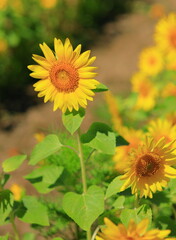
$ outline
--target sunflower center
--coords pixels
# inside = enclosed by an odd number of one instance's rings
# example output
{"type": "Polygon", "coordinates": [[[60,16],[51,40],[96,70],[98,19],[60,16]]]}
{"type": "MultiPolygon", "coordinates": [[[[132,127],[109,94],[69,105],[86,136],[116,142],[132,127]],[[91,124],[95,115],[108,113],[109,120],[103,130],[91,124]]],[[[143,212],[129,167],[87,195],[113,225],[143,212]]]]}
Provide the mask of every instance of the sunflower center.
{"type": "Polygon", "coordinates": [[[176,33],[175,29],[171,32],[170,37],[170,41],[173,47],[176,48],[176,33]]]}
{"type": "Polygon", "coordinates": [[[151,65],[155,65],[156,63],[156,59],[153,55],[151,58],[150,56],[149,63],[151,65]]]}
{"type": "Polygon", "coordinates": [[[65,63],[58,63],[53,66],[50,71],[50,77],[51,81],[56,88],[57,88],[59,92],[64,92],[68,93],[70,92],[74,92],[78,86],[79,82],[79,76],[77,71],[71,64],[65,63]]]}
{"type": "Polygon", "coordinates": [[[154,153],[149,152],[139,157],[139,159],[137,161],[136,168],[136,172],[138,176],[148,177],[152,176],[159,170],[160,166],[161,159],[160,159],[159,155],[158,155],[154,153]]]}

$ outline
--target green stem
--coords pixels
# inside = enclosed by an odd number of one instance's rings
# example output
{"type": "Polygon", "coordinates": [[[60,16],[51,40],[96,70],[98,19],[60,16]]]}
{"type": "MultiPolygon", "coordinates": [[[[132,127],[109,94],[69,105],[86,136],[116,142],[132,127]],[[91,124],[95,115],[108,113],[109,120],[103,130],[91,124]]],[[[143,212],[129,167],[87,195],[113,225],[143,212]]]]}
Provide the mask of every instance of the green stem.
{"type": "Polygon", "coordinates": [[[14,236],[15,240],[20,240],[20,236],[16,226],[15,223],[15,221],[13,213],[11,213],[10,218],[10,222],[11,222],[14,233],[14,236]]]}
{"type": "MultiPolygon", "coordinates": [[[[83,157],[82,144],[81,146],[80,135],[80,128],[77,133],[78,148],[80,161],[81,169],[82,182],[83,188],[83,193],[86,194],[87,192],[87,184],[86,177],[85,162],[83,157]]],[[[91,230],[90,228],[87,232],[87,240],[91,240],[91,230]]]]}
{"type": "Polygon", "coordinates": [[[138,195],[135,195],[134,208],[138,208],[139,206],[139,199],[138,195]]]}

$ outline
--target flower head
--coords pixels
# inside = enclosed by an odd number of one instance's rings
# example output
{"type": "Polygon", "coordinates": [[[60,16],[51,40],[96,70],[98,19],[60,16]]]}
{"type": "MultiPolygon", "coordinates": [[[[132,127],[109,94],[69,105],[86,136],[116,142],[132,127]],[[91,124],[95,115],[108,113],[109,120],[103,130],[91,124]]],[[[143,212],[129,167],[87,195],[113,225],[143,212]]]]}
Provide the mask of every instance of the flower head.
{"type": "Polygon", "coordinates": [[[51,50],[45,43],[40,44],[40,49],[41,48],[44,54],[45,58],[37,55],[33,55],[33,59],[40,65],[31,65],[27,67],[34,72],[29,75],[40,80],[34,84],[35,91],[39,91],[38,97],[44,97],[44,102],[50,101],[54,102],[54,111],[59,108],[65,113],[67,109],[71,112],[74,108],[77,112],[79,110],[79,106],[86,108],[87,104],[87,100],[93,100],[94,92],[91,90],[95,89],[99,82],[93,79],[97,74],[93,71],[97,68],[89,66],[95,61],[95,56],[89,59],[90,51],[87,51],[81,54],[80,53],[81,49],[81,45],[78,45],[74,51],[68,37],[63,45],[60,39],[55,39],[54,41],[55,55],[51,50]]]}
{"type": "Polygon", "coordinates": [[[163,58],[161,53],[157,47],[151,47],[147,48],[142,51],[140,56],[139,67],[141,71],[148,75],[155,75],[159,73],[162,69],[163,67],[163,58]]]}
{"type": "Polygon", "coordinates": [[[166,239],[167,240],[176,240],[176,238],[164,238],[169,235],[170,231],[171,230],[164,230],[154,229],[147,231],[147,226],[148,228],[149,221],[147,218],[142,220],[140,223],[136,224],[134,220],[130,220],[130,221],[127,228],[122,224],[120,224],[116,225],[107,218],[105,218],[104,221],[106,226],[104,227],[96,238],[96,240],[150,240],[162,240],[166,239]]]}
{"type": "Polygon", "coordinates": [[[122,191],[131,185],[132,194],[138,195],[140,191],[140,197],[144,197],[143,196],[152,198],[154,193],[158,190],[158,191],[162,191],[162,188],[167,186],[167,182],[172,178],[176,178],[176,169],[170,166],[176,163],[176,155],[172,152],[176,149],[171,148],[172,142],[166,144],[166,140],[164,137],[159,139],[159,141],[155,141],[151,138],[147,137],[144,143],[136,148],[132,149],[130,156],[130,166],[127,171],[122,177],[122,179],[127,179],[121,189],[122,191]]]}
{"type": "Polygon", "coordinates": [[[40,0],[41,5],[45,8],[52,8],[56,6],[57,2],[57,0],[40,0]]]}
{"type": "Polygon", "coordinates": [[[142,109],[146,111],[147,111],[153,108],[155,104],[155,100],[158,94],[158,90],[156,88],[152,83],[146,76],[144,73],[140,72],[139,72],[135,74],[134,74],[131,81],[132,83],[132,91],[133,91],[139,94],[138,95],[136,105],[135,107],[138,109],[142,109]]]}
{"type": "Polygon", "coordinates": [[[122,135],[129,143],[129,145],[116,147],[116,151],[114,157],[113,155],[113,160],[115,163],[115,169],[120,173],[124,173],[127,168],[128,168],[130,164],[129,157],[129,153],[132,148],[136,148],[142,141],[143,136],[143,132],[140,130],[136,130],[131,128],[123,127],[122,129],[121,127],[120,135],[122,135]]]}
{"type": "Polygon", "coordinates": [[[10,186],[10,190],[13,194],[14,198],[14,200],[18,201],[22,199],[21,198],[23,193],[24,192],[22,187],[17,184],[12,184],[11,188],[10,186]]]}
{"type": "Polygon", "coordinates": [[[166,85],[163,90],[162,92],[162,96],[165,97],[172,96],[176,96],[176,84],[175,84],[171,82],[167,84],[166,85]]]}
{"type": "Polygon", "coordinates": [[[155,37],[156,42],[159,47],[166,52],[172,51],[176,51],[176,14],[172,13],[168,15],[168,16],[161,19],[156,26],[156,30],[155,37]]]}

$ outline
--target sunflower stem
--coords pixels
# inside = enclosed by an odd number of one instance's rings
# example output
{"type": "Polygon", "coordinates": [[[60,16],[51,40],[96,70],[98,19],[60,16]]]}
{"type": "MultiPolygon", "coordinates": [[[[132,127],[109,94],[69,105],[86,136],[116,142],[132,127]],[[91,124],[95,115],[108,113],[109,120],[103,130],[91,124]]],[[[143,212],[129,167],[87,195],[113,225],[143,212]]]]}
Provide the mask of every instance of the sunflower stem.
{"type": "Polygon", "coordinates": [[[20,240],[20,236],[15,223],[15,218],[13,212],[10,214],[10,222],[11,222],[14,233],[14,239],[16,240],[20,240]]]}
{"type": "MultiPolygon", "coordinates": [[[[83,186],[83,193],[86,194],[87,192],[87,184],[86,177],[85,162],[83,156],[82,145],[80,139],[80,129],[78,129],[77,134],[78,148],[80,161],[81,169],[82,184],[83,186]]],[[[91,231],[90,228],[87,232],[87,240],[91,240],[91,231]]]]}
{"type": "Polygon", "coordinates": [[[139,199],[138,195],[135,195],[134,206],[134,208],[138,208],[139,206],[139,199]]]}

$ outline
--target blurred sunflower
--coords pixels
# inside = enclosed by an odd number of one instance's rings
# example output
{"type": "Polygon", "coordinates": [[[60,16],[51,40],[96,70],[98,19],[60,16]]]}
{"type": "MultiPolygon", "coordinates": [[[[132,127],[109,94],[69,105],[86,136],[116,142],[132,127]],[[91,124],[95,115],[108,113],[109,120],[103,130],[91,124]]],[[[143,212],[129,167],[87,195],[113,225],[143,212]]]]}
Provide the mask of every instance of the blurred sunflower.
{"type": "Polygon", "coordinates": [[[168,16],[161,19],[156,26],[155,39],[158,46],[163,50],[167,52],[172,51],[176,51],[176,14],[172,13],[168,15],[168,16]]]}
{"type": "Polygon", "coordinates": [[[130,163],[129,158],[129,153],[132,148],[135,148],[142,142],[143,136],[144,135],[142,131],[133,129],[132,128],[122,127],[120,132],[119,132],[121,136],[122,136],[126,139],[125,140],[129,142],[129,145],[116,147],[116,151],[114,157],[113,155],[113,160],[115,163],[115,168],[120,174],[124,173],[127,168],[129,168],[130,163]]]}
{"type": "Polygon", "coordinates": [[[37,55],[33,55],[33,59],[40,65],[31,65],[27,67],[34,72],[29,75],[40,80],[34,84],[35,91],[39,91],[38,97],[44,97],[44,102],[47,102],[49,100],[54,103],[54,111],[60,108],[64,114],[67,109],[71,112],[74,108],[77,112],[79,109],[79,105],[85,109],[87,105],[87,100],[93,100],[94,92],[91,90],[95,89],[99,82],[93,79],[97,74],[93,71],[97,68],[89,66],[94,62],[96,58],[92,56],[89,60],[90,51],[87,51],[81,54],[80,53],[81,49],[81,45],[78,45],[74,51],[68,37],[63,45],[60,39],[54,39],[55,56],[49,47],[44,43],[40,45],[40,49],[41,48],[44,54],[45,58],[37,55]]]}
{"type": "Polygon", "coordinates": [[[138,195],[140,191],[140,197],[147,197],[152,198],[154,193],[158,190],[158,191],[162,191],[162,187],[166,187],[168,181],[172,178],[176,178],[176,169],[170,166],[176,163],[176,155],[173,153],[174,149],[170,147],[173,143],[173,142],[166,144],[166,141],[164,137],[160,139],[157,142],[153,140],[153,138],[146,137],[144,144],[136,148],[132,149],[130,156],[130,166],[126,173],[122,177],[121,179],[127,179],[121,189],[123,191],[131,185],[132,194],[138,195]]]}
{"type": "Polygon", "coordinates": [[[149,221],[147,218],[142,220],[140,223],[136,224],[133,219],[131,219],[127,227],[120,223],[121,224],[116,225],[107,218],[103,218],[106,226],[105,227],[101,229],[101,231],[97,237],[96,235],[96,240],[150,240],[176,240],[176,238],[164,238],[169,235],[171,231],[169,230],[164,230],[154,229],[147,231],[147,226],[148,228],[149,221]]]}
{"type": "MultiPolygon", "coordinates": [[[[167,119],[155,119],[157,120],[152,120],[148,125],[148,129],[147,127],[150,136],[154,138],[155,141],[157,141],[161,138],[164,137],[167,143],[171,142],[169,141],[174,141],[176,138],[176,124],[174,127],[172,123],[172,122],[167,119]]],[[[176,148],[176,143],[174,142],[172,146],[172,147],[175,146],[176,148]]]]}
{"type": "Polygon", "coordinates": [[[0,3],[0,10],[4,10],[7,6],[8,4],[8,0],[1,0],[0,3]]]}
{"type": "Polygon", "coordinates": [[[176,68],[176,50],[175,52],[171,51],[173,52],[169,52],[166,56],[166,69],[170,70],[174,70],[175,72],[176,68]]]}
{"type": "Polygon", "coordinates": [[[171,82],[167,84],[166,85],[163,90],[161,94],[162,94],[162,97],[175,96],[176,96],[176,84],[175,84],[172,82],[171,82]]]}
{"type": "Polygon", "coordinates": [[[158,94],[158,90],[156,88],[152,83],[146,76],[144,73],[140,72],[134,74],[131,81],[132,85],[132,91],[138,93],[136,105],[135,104],[136,109],[142,109],[146,111],[150,110],[151,109],[155,106],[155,100],[158,94]]]}
{"type": "Polygon", "coordinates": [[[23,188],[17,184],[12,184],[10,188],[10,190],[13,194],[13,196],[15,201],[20,201],[24,192],[23,188]]]}
{"type": "Polygon", "coordinates": [[[120,115],[119,110],[118,104],[115,98],[111,92],[109,91],[107,92],[105,92],[105,99],[107,103],[109,111],[111,115],[113,125],[115,130],[118,131],[121,129],[122,123],[122,119],[120,115]]]}
{"type": "Polygon", "coordinates": [[[40,5],[41,3],[42,7],[47,8],[52,8],[56,6],[57,2],[57,0],[40,0],[40,5]]]}
{"type": "Polygon", "coordinates": [[[157,47],[151,47],[144,49],[141,53],[139,59],[139,67],[141,71],[148,75],[157,75],[163,68],[163,57],[161,53],[157,47]]]}
{"type": "Polygon", "coordinates": [[[157,3],[152,5],[149,13],[152,18],[160,18],[164,16],[165,14],[165,9],[164,5],[157,3]]]}
{"type": "Polygon", "coordinates": [[[0,41],[0,54],[6,52],[8,48],[8,44],[6,40],[1,38],[0,41]]]}

